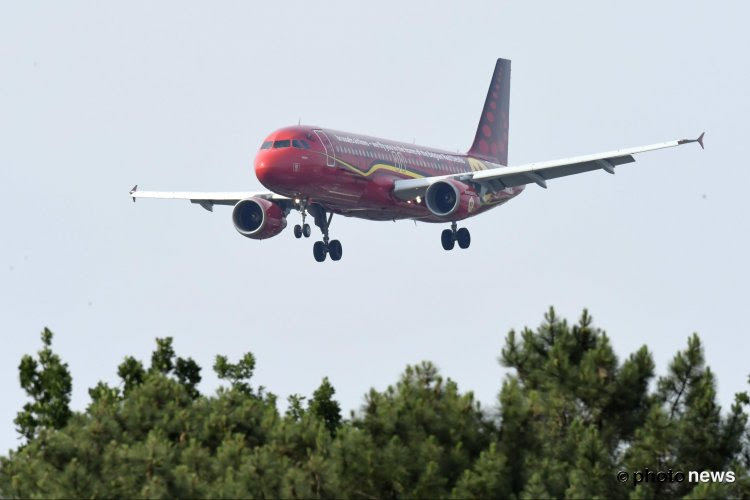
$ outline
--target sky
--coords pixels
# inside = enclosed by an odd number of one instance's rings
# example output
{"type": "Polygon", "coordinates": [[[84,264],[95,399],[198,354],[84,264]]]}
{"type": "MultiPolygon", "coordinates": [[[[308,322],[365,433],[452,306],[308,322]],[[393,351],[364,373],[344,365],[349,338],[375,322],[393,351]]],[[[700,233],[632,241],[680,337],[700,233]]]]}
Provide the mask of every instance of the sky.
{"type": "Polygon", "coordinates": [[[497,411],[497,395],[507,372],[497,361],[508,330],[538,326],[549,305],[574,322],[587,307],[622,359],[646,343],[661,375],[692,332],[698,332],[718,381],[719,400],[726,410],[736,392],[748,389],[746,310],[750,289],[747,185],[750,68],[745,51],[750,44],[747,3],[611,2],[164,2],[2,2],[0,11],[0,454],[20,444],[12,419],[27,400],[18,383],[20,357],[41,348],[40,332],[46,325],[55,333],[53,348],[69,365],[74,381],[72,408],[83,411],[88,403],[88,388],[103,380],[117,385],[116,366],[129,354],[148,362],[156,337],[173,336],[177,355],[194,358],[204,369],[200,390],[210,393],[220,384],[210,368],[217,353],[236,359],[249,350],[258,358],[254,382],[284,399],[293,392],[309,396],[327,375],[345,412],[359,410],[370,387],[381,390],[396,382],[406,365],[431,360],[464,391],[471,390],[489,412],[497,411]],[[504,206],[460,224],[471,230],[472,247],[445,253],[439,242],[443,225],[333,218],[331,233],[344,244],[341,262],[314,262],[311,239],[295,240],[290,228],[301,219],[295,211],[280,236],[259,242],[244,238],[232,228],[230,207],[217,207],[212,214],[185,201],[142,200],[134,205],[127,193],[136,182],[143,190],[240,191],[263,189],[252,172],[252,159],[265,136],[277,128],[302,123],[464,152],[472,142],[496,58],[512,58],[509,158],[511,165],[706,135],[704,152],[696,145],[644,154],[612,176],[600,171],[551,181],[547,190],[534,185],[504,206]]]}

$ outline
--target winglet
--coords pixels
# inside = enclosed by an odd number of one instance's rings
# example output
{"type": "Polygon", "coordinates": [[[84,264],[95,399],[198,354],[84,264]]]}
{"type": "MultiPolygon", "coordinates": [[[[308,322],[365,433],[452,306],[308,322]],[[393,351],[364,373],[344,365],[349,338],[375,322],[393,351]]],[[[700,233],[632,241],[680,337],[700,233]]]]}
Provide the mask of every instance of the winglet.
{"type": "Polygon", "coordinates": [[[137,190],[138,185],[136,184],[130,191],[129,193],[131,196],[134,203],[135,203],[136,199],[134,196],[132,196],[137,190]]]}
{"type": "Polygon", "coordinates": [[[679,145],[684,144],[696,142],[700,145],[702,149],[705,149],[703,140],[705,133],[704,131],[697,139],[688,140],[690,139],[684,139],[677,141],[679,145]]]}

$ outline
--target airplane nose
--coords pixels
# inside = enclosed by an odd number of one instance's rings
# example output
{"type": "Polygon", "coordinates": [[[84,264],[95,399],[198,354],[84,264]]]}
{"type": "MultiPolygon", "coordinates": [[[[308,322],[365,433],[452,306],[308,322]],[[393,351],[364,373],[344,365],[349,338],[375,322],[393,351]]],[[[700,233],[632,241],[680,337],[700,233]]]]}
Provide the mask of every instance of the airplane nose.
{"type": "Polygon", "coordinates": [[[271,180],[270,169],[270,164],[267,158],[264,158],[265,155],[258,154],[255,159],[254,166],[256,176],[261,183],[267,187],[267,185],[271,180]]]}
{"type": "Polygon", "coordinates": [[[287,188],[293,182],[292,171],[292,160],[288,155],[284,155],[278,151],[266,152],[264,151],[256,156],[254,169],[258,179],[267,189],[278,192],[287,188]]]}

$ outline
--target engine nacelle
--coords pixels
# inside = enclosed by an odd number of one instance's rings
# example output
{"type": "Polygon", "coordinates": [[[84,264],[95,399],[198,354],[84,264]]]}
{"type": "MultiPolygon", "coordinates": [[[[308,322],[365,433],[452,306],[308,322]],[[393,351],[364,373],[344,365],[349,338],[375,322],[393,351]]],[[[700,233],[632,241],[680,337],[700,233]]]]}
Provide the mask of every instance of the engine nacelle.
{"type": "Polygon", "coordinates": [[[272,202],[261,198],[254,197],[239,201],[234,207],[232,214],[232,219],[236,230],[242,235],[252,239],[264,239],[272,237],[278,234],[285,228],[287,223],[284,211],[278,204],[272,202]]]}
{"type": "Polygon", "coordinates": [[[429,211],[435,216],[459,220],[466,218],[480,206],[480,199],[473,189],[469,186],[456,180],[449,179],[447,180],[437,181],[429,186],[425,194],[425,203],[429,211]]]}

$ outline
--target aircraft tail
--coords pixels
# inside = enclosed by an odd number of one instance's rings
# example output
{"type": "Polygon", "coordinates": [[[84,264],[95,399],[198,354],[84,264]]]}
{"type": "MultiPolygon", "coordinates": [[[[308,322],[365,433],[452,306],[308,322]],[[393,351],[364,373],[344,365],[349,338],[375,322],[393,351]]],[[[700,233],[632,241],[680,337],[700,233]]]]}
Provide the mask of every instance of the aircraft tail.
{"type": "Polygon", "coordinates": [[[480,119],[474,142],[467,153],[468,155],[503,165],[508,165],[509,96],[510,87],[511,61],[506,59],[498,59],[495,68],[480,119]]]}

